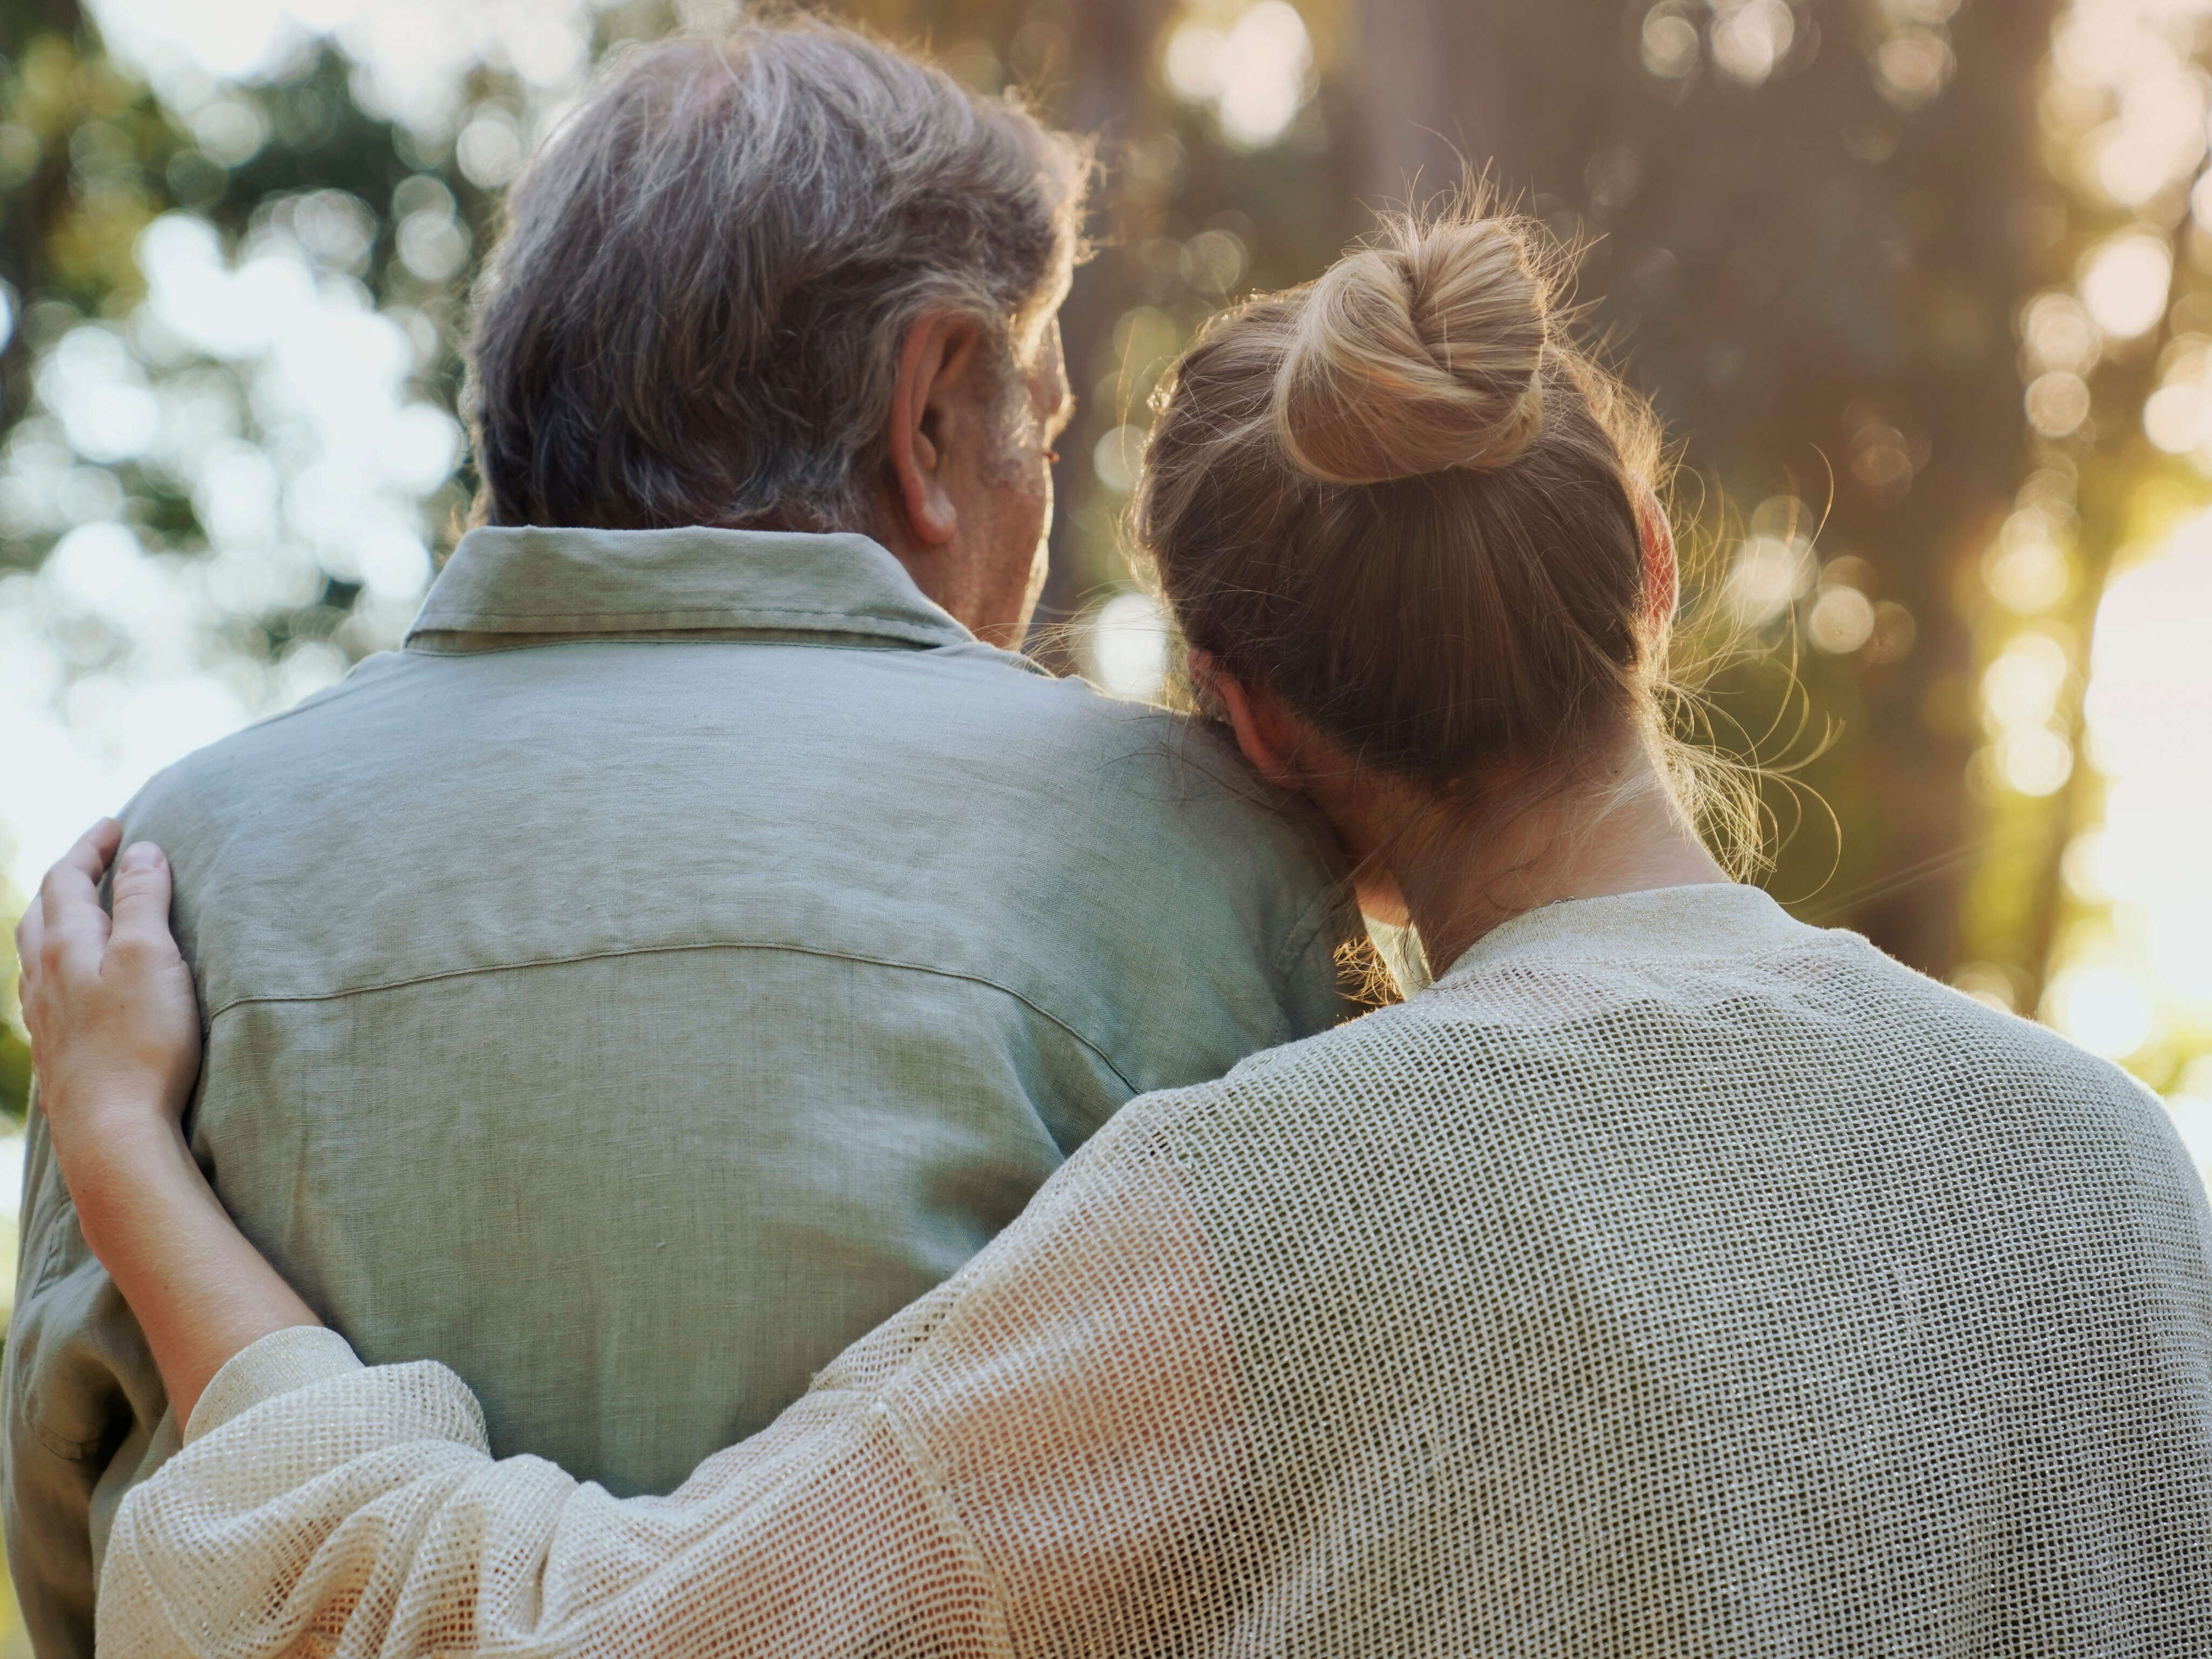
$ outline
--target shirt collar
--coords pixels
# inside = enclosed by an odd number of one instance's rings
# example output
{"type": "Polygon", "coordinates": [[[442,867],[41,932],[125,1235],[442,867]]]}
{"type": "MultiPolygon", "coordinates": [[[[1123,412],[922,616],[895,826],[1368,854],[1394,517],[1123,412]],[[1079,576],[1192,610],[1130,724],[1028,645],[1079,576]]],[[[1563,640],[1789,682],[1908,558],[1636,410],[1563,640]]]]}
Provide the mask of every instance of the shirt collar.
{"type": "Polygon", "coordinates": [[[926,597],[892,554],[865,536],[691,527],[638,531],[572,528],[479,527],[465,534],[428,594],[406,639],[410,648],[451,651],[483,643],[593,635],[748,632],[840,635],[927,647],[975,643],[969,630],[926,597]]]}

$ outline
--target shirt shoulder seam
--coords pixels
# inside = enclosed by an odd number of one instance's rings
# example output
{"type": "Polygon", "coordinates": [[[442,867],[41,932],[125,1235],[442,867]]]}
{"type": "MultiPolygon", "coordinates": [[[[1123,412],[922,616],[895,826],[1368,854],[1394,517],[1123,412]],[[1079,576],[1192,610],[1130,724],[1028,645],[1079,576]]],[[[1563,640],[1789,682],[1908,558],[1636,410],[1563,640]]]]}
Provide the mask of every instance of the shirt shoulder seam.
{"type": "MultiPolygon", "coordinates": [[[[574,623],[647,616],[708,616],[732,618],[766,615],[836,618],[879,628],[891,625],[932,632],[951,642],[966,643],[969,637],[924,617],[885,617],[867,612],[793,605],[678,605],[652,606],[626,611],[467,611],[456,613],[457,620],[441,615],[428,621],[417,617],[413,631],[428,632],[488,631],[473,627],[474,623],[487,621],[574,623]]],[[[860,627],[852,631],[873,632],[873,628],[860,627]]]]}
{"type": "Polygon", "coordinates": [[[207,1027],[230,1012],[243,1006],[337,1001],[360,995],[457,979],[635,956],[667,955],[717,951],[762,951],[857,963],[978,985],[1011,998],[1060,1030],[1095,1055],[1133,1096],[1145,1091],[1129,1078],[1101,1044],[1024,993],[983,975],[866,953],[763,940],[715,940],[586,951],[428,972],[322,992],[241,995],[232,998],[208,1012],[207,1027]]]}

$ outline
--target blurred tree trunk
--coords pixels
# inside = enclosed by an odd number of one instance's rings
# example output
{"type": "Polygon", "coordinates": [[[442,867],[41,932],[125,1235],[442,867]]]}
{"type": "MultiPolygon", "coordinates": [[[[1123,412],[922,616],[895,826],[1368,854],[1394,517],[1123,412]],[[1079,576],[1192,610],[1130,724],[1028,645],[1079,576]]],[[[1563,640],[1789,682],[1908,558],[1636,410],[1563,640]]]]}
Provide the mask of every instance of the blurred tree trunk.
{"type": "Polygon", "coordinates": [[[1508,8],[1497,0],[1359,0],[1353,84],[1360,115],[1357,171],[1361,201],[1372,209],[1425,201],[1457,186],[1468,170],[1489,173],[1510,201],[1525,186],[1530,157],[1510,64],[1499,25],[1508,8]]]}
{"type": "Polygon", "coordinates": [[[1081,0],[1074,10],[1066,121],[1075,131],[1103,135],[1109,140],[1127,136],[1132,118],[1145,103],[1156,45],[1172,6],[1171,0],[1081,0]]]}
{"type": "MultiPolygon", "coordinates": [[[[1117,319],[1133,301],[1134,261],[1144,241],[1159,234],[1167,201],[1156,169],[1133,161],[1146,143],[1159,140],[1165,128],[1152,86],[1154,55],[1173,0],[1078,0],[1073,9],[1069,73],[1063,118],[1069,128],[1096,139],[1102,169],[1091,225],[1098,252],[1079,272],[1060,319],[1066,358],[1079,401],[1091,403],[1091,369],[1111,338],[1117,319]]],[[[1105,576],[1083,552],[1071,507],[1087,495],[1091,462],[1090,438],[1121,419],[1123,411],[1085,408],[1070,428],[1054,478],[1060,507],[1054,526],[1049,570],[1035,643],[1037,653],[1058,669],[1074,665],[1062,631],[1091,587],[1105,576]]]]}
{"type": "Polygon", "coordinates": [[[2010,319],[2043,273],[2033,97],[2056,0],[1964,9],[1951,30],[1956,77],[1923,108],[1884,96],[1870,54],[1881,43],[1861,9],[1842,0],[1800,4],[1767,73],[1723,72],[1716,58],[1714,9],[1639,0],[1359,0],[1360,179],[1370,201],[1403,198],[1414,173],[1424,193],[1455,178],[1455,149],[1565,238],[1592,243],[1581,283],[1587,333],[1607,338],[1629,378],[1651,393],[1700,484],[1684,493],[1725,563],[1763,500],[1796,499],[1831,573],[1904,611],[1881,646],[1830,657],[1803,645],[1812,591],[1765,627],[1764,655],[1718,683],[1720,703],[1773,761],[1797,761],[1838,821],[1776,789],[1777,810],[1802,820],[1770,884],[1804,915],[1857,928],[1915,965],[1945,974],[1957,957],[1959,908],[1977,827],[1967,787],[1974,645],[1956,599],[2027,464],[2010,319]],[[1659,74],[1642,43],[1653,18],[1680,18],[1692,30],[1685,73],[1659,74]]]}

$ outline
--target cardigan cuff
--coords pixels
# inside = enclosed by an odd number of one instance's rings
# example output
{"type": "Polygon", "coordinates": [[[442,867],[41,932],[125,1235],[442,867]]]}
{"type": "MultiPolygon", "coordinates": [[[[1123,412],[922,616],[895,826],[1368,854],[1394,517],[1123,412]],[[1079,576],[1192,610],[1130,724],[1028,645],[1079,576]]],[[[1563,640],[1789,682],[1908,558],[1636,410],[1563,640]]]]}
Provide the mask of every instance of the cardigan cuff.
{"type": "Polygon", "coordinates": [[[184,1440],[187,1445],[265,1400],[364,1367],[346,1340],[336,1332],[319,1325],[301,1325],[281,1329],[262,1337],[233,1356],[205,1386],[185,1429],[184,1440]]]}

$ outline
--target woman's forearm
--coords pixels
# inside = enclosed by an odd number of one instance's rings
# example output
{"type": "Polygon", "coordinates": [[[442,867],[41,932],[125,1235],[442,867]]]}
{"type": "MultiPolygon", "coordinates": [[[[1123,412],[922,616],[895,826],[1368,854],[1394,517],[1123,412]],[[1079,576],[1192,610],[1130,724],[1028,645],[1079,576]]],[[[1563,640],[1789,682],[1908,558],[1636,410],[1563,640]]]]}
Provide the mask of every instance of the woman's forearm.
{"type": "Polygon", "coordinates": [[[321,1322],[236,1226],[210,1186],[175,1125],[141,1114],[127,1127],[78,1146],[64,1170],[85,1237],[137,1315],[180,1423],[187,1419],[209,1382],[235,1353],[275,1330],[321,1322]]]}
{"type": "Polygon", "coordinates": [[[187,1420],[210,1380],[234,1353],[275,1330],[319,1322],[235,1227],[192,1158],[179,1126],[198,1068],[201,1044],[195,984],[168,927],[173,881],[166,858],[148,842],[122,851],[120,824],[103,818],[52,868],[16,927],[24,1017],[32,1034],[43,1115],[84,1237],[131,1304],[159,1367],[174,1410],[187,1420]],[[97,884],[110,876],[112,905],[102,905],[97,884]]]}

